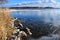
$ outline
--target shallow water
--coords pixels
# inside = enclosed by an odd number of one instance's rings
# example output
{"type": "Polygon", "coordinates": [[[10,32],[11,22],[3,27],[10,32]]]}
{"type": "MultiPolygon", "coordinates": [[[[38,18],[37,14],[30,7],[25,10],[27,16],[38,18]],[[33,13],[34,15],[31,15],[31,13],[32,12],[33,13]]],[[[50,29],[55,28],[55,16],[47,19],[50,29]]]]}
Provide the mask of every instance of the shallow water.
{"type": "MultiPolygon", "coordinates": [[[[35,10],[35,11],[31,10],[28,9],[29,11],[26,10],[23,10],[23,11],[13,11],[13,12],[11,12],[11,15],[12,17],[16,17],[19,18],[24,26],[27,26],[34,29],[30,29],[35,31],[38,30],[38,28],[42,28],[42,30],[47,31],[48,32],[48,29],[50,31],[50,28],[52,24],[54,27],[60,28],[59,26],[60,26],[60,9],[40,9],[40,10],[35,10]],[[34,28],[36,28],[36,30],[34,28]]],[[[34,40],[44,40],[45,39],[45,40],[48,40],[49,39],[49,40],[55,40],[55,38],[53,38],[52,39],[50,37],[42,37],[43,39],[34,39],[34,40]],[[46,39],[45,38],[46,38],[46,39]],[[50,38],[50,39],[49,38],[50,38]]],[[[40,31],[37,33],[38,34],[40,31]]],[[[32,33],[35,34],[35,33],[32,33]]],[[[33,31],[32,31],[33,32],[33,31]]],[[[43,32],[44,33],[44,32],[43,32]]],[[[45,34],[46,34],[46,33],[45,34]]],[[[47,33],[48,34],[48,33],[47,33]]],[[[33,39],[32,39],[33,40],[33,39]]],[[[57,39],[56,40],[57,40],[57,39]]]]}

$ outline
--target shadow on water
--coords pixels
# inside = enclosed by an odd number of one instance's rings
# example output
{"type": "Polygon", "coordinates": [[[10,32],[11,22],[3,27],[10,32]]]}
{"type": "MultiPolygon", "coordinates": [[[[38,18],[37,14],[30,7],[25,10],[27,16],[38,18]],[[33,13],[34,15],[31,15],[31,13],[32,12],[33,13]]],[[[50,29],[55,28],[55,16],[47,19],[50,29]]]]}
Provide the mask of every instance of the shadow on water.
{"type": "MultiPolygon", "coordinates": [[[[25,28],[26,26],[29,27],[31,29],[32,35],[31,37],[33,37],[33,38],[39,38],[43,36],[47,36],[52,33],[53,30],[50,29],[53,26],[54,23],[56,23],[58,20],[55,19],[56,17],[59,17],[55,15],[55,16],[53,16],[54,15],[54,13],[56,14],[57,12],[60,13],[56,10],[55,9],[52,11],[52,10],[49,9],[48,11],[47,10],[40,10],[40,11],[15,11],[15,12],[11,12],[11,15],[12,17],[17,17],[18,19],[21,20],[21,22],[24,25],[25,28]],[[56,11],[56,12],[53,12],[53,11],[56,11]],[[56,21],[56,22],[55,21],[56,21]]],[[[57,15],[58,15],[58,14],[57,15]]],[[[59,15],[60,15],[60,14],[59,15]]],[[[58,18],[59,19],[59,18],[58,18]]],[[[60,21],[60,20],[59,20],[60,21]]]]}

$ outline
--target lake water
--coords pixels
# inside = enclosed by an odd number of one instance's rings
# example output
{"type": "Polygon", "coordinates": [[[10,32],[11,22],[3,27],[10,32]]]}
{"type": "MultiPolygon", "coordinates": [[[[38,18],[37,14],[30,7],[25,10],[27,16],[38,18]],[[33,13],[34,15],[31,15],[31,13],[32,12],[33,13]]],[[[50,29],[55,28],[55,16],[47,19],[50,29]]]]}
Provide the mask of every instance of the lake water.
{"type": "MultiPolygon", "coordinates": [[[[31,32],[34,34],[32,35],[33,37],[34,38],[41,36],[45,36],[53,32],[50,28],[53,26],[56,28],[54,29],[53,27],[54,31],[57,27],[57,29],[60,28],[60,9],[42,9],[38,10],[40,9],[36,10],[26,9],[28,10],[16,11],[11,12],[11,16],[14,17],[16,17],[20,19],[22,24],[26,27],[26,26],[30,28],[31,28],[31,32]],[[33,30],[33,31],[32,32],[32,30],[33,30]]],[[[41,39],[36,39],[38,40],[39,40],[41,39]]],[[[47,38],[46,40],[48,40],[47,38]]],[[[34,40],[35,40],[35,39],[34,39],[34,40]]]]}

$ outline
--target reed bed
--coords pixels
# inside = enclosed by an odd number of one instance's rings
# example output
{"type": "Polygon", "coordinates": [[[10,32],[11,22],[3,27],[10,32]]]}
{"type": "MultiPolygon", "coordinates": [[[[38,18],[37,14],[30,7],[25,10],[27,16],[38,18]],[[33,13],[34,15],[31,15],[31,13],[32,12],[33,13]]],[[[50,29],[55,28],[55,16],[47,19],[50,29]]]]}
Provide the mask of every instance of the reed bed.
{"type": "Polygon", "coordinates": [[[12,28],[11,21],[12,20],[10,16],[9,9],[7,8],[0,8],[0,40],[6,40],[6,37],[11,35],[13,31],[15,28],[13,26],[12,28]]]}

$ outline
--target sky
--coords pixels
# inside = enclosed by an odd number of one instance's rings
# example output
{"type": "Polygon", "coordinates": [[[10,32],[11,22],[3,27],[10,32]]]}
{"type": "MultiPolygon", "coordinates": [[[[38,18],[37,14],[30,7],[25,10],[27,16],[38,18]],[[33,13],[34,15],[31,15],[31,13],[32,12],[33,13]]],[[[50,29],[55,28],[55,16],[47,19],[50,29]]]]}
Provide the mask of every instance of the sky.
{"type": "Polygon", "coordinates": [[[60,3],[60,0],[8,0],[8,2],[3,5],[6,6],[12,6],[16,3],[26,2],[31,1],[40,1],[45,2],[45,1],[49,3],[50,2],[52,1],[54,3],[60,3]]]}

